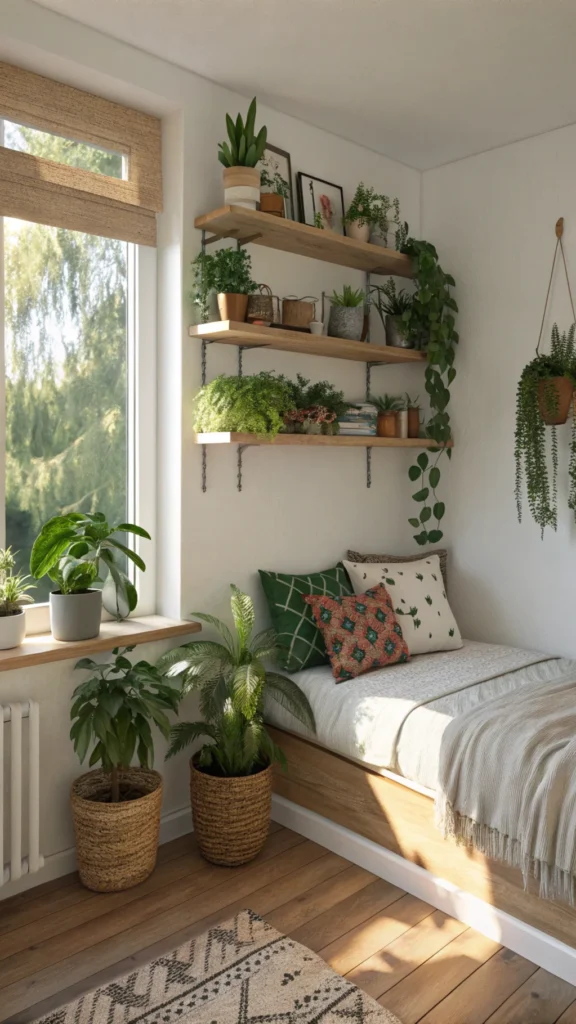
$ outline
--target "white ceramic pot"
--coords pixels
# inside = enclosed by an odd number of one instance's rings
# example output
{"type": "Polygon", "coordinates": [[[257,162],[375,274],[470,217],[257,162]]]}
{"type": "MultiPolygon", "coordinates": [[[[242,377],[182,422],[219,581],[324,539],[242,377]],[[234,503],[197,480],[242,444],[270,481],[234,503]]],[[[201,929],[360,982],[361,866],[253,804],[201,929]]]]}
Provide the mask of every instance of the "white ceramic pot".
{"type": "Polygon", "coordinates": [[[0,650],[10,649],[21,645],[24,639],[26,626],[24,609],[20,609],[20,611],[13,615],[0,617],[0,650]]]}
{"type": "Polygon", "coordinates": [[[370,237],[370,225],[366,223],[360,225],[358,221],[354,221],[346,224],[346,230],[347,236],[356,240],[363,242],[368,242],[370,237]]]}
{"type": "Polygon", "coordinates": [[[324,332],[324,326],[322,321],[310,321],[309,326],[310,332],[315,335],[322,335],[324,332]]]}
{"type": "Polygon", "coordinates": [[[260,199],[260,172],[257,168],[245,167],[224,168],[223,175],[225,204],[242,206],[253,210],[257,209],[260,199]]]}

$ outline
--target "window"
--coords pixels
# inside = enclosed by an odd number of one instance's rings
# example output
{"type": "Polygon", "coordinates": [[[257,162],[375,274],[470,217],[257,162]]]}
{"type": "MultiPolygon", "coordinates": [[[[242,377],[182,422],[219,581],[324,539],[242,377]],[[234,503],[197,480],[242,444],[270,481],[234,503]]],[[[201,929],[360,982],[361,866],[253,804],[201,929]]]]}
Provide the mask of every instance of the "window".
{"type": "MultiPolygon", "coordinates": [[[[129,242],[5,216],[0,244],[0,326],[5,367],[0,405],[0,434],[4,437],[0,495],[3,481],[5,516],[0,515],[0,543],[17,550],[19,567],[28,572],[31,546],[40,526],[49,516],[65,511],[104,511],[109,521],[135,520],[154,534],[154,487],[155,397],[154,364],[155,300],[155,251],[129,242]]],[[[0,120],[6,147],[99,173],[123,177],[123,158],[120,154],[0,120]]],[[[144,541],[140,550],[149,568],[137,581],[140,613],[154,612],[154,570],[151,545],[144,541]]],[[[29,616],[33,632],[47,628],[46,611],[39,609],[29,616]]],[[[51,581],[43,580],[33,594],[38,605],[47,600],[51,581]]]]}

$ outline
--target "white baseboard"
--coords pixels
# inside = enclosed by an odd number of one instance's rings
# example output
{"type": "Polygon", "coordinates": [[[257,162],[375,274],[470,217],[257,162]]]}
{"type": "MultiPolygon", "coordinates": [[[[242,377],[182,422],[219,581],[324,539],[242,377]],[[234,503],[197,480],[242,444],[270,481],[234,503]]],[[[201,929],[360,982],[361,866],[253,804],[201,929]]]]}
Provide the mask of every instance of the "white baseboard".
{"type": "MultiPolygon", "coordinates": [[[[76,870],[75,848],[73,847],[45,857],[44,866],[41,870],[31,875],[26,875],[16,882],[9,882],[0,887],[0,901],[32,888],[43,883],[70,873],[76,870]]],[[[160,845],[193,831],[190,805],[186,807],[170,812],[162,817],[160,831],[160,845]]]]}
{"type": "Polygon", "coordinates": [[[329,820],[278,795],[273,795],[272,819],[414,895],[503,945],[570,984],[576,985],[576,950],[571,947],[500,910],[379,845],[329,820]]]}

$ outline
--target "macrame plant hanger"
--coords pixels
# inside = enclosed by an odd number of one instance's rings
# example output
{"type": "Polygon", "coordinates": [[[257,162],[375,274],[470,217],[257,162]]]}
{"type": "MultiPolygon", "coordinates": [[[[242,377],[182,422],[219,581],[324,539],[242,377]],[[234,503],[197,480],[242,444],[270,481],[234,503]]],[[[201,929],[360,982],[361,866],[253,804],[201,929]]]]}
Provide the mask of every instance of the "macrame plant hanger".
{"type": "Polygon", "coordinates": [[[563,244],[564,218],[562,217],[557,220],[555,227],[556,242],[549,281],[546,296],[536,351],[536,355],[540,354],[539,352],[545,320],[559,248],[561,253],[573,317],[573,322],[576,322],[576,313],[568,273],[567,266],[563,244]]]}

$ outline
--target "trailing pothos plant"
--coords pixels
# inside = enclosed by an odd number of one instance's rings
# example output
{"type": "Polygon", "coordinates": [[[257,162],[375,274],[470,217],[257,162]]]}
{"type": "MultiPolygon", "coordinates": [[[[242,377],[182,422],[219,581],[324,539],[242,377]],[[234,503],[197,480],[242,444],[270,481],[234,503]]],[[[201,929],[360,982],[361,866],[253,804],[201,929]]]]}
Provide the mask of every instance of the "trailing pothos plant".
{"type": "Polygon", "coordinates": [[[442,476],[438,464],[444,452],[451,458],[451,449],[446,446],[451,439],[450,417],[447,409],[450,398],[450,387],[456,375],[454,365],[455,347],[459,340],[455,325],[455,315],[459,309],[449,289],[455,285],[453,277],[445,272],[440,265],[436,249],[431,243],[408,237],[401,250],[412,259],[416,288],[412,302],[402,315],[401,320],[407,336],[413,340],[417,348],[425,349],[427,356],[425,386],[431,409],[431,416],[425,428],[425,435],[436,444],[430,450],[432,460],[427,453],[421,453],[409,470],[409,479],[420,484],[413,496],[414,501],[422,507],[418,516],[408,518],[410,524],[417,532],[413,537],[420,546],[438,543],[443,537],[441,522],[445,513],[445,504],[437,499],[436,490],[442,476]]]}

